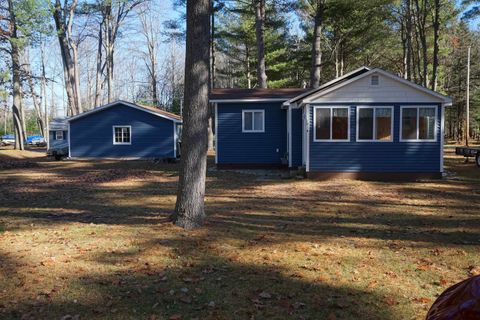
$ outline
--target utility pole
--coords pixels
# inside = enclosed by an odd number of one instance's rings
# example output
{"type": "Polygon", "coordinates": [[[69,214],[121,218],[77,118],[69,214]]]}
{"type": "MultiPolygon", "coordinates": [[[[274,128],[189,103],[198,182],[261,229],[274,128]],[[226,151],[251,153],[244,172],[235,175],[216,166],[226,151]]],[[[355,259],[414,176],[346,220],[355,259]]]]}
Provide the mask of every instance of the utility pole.
{"type": "Polygon", "coordinates": [[[467,69],[467,78],[466,99],[466,146],[469,146],[469,126],[470,118],[469,114],[470,104],[470,66],[471,50],[471,46],[468,47],[467,69]]]}

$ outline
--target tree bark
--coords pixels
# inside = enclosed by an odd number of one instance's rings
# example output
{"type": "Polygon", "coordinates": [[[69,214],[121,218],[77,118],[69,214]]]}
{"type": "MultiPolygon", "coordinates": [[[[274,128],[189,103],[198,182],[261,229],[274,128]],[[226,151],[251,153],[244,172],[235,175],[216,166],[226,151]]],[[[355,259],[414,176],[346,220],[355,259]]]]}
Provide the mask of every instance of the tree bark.
{"type": "Polygon", "coordinates": [[[246,68],[246,72],[247,88],[250,89],[252,88],[251,70],[250,65],[250,49],[248,45],[248,41],[246,39],[245,42],[245,52],[246,68]]]}
{"type": "Polygon", "coordinates": [[[406,75],[407,73],[406,79],[410,81],[412,80],[412,58],[413,53],[412,46],[412,19],[411,0],[405,0],[405,4],[406,26],[406,75]]]}
{"type": "Polygon", "coordinates": [[[429,86],[428,85],[428,51],[426,35],[426,26],[427,8],[427,4],[428,0],[423,0],[421,7],[419,1],[420,0],[415,0],[416,14],[416,20],[417,32],[420,42],[421,50],[419,47],[419,53],[421,53],[421,59],[422,61],[420,70],[420,61],[418,61],[419,65],[419,72],[421,80],[421,84],[425,87],[429,86]]]}
{"type": "Polygon", "coordinates": [[[72,41],[70,34],[75,10],[77,4],[77,0],[74,0],[71,5],[69,17],[66,16],[67,8],[66,8],[68,1],[65,1],[63,9],[60,0],[56,0],[53,12],[53,16],[55,23],[57,33],[57,37],[59,41],[60,49],[62,60],[68,104],[69,112],[70,115],[76,115],[82,112],[80,104],[80,94],[78,91],[79,85],[77,82],[79,78],[75,73],[75,64],[74,57],[72,57],[71,47],[72,41]]]}
{"type": "Polygon", "coordinates": [[[324,4],[324,0],[317,0],[315,13],[314,20],[314,28],[312,44],[312,62],[310,80],[310,86],[313,88],[317,88],[320,86],[321,76],[322,52],[321,45],[321,41],[323,24],[324,4]]]}
{"type": "Polygon", "coordinates": [[[24,128],[24,123],[22,113],[22,106],[21,75],[20,52],[15,11],[13,0],[8,0],[9,19],[11,34],[9,40],[11,47],[12,72],[13,100],[12,111],[15,136],[15,149],[20,150],[24,150],[25,135],[24,128]]]}
{"type": "Polygon", "coordinates": [[[96,107],[100,105],[100,101],[101,93],[103,89],[103,85],[102,78],[103,71],[102,64],[103,66],[102,59],[103,36],[103,27],[104,21],[103,19],[99,25],[98,40],[98,42],[96,60],[96,67],[95,90],[95,104],[94,102],[95,107],[96,107]]]}
{"type": "Polygon", "coordinates": [[[210,17],[210,0],[187,0],[187,25],[186,48],[185,67],[184,110],[182,144],[182,156],[176,206],[172,219],[175,224],[186,229],[191,229],[202,225],[205,217],[204,205],[207,151],[208,89],[209,67],[210,59],[209,55],[210,17]]]}
{"type": "Polygon", "coordinates": [[[49,116],[47,102],[47,82],[46,78],[45,57],[45,52],[44,43],[42,40],[40,46],[41,56],[41,65],[42,75],[41,88],[42,92],[41,97],[42,95],[42,101],[44,116],[45,129],[44,138],[48,145],[49,137],[49,116]]]}
{"type": "Polygon", "coordinates": [[[437,77],[439,61],[439,40],[440,18],[440,0],[434,0],[434,15],[433,19],[434,37],[434,46],[433,57],[432,70],[431,89],[436,92],[437,86],[437,81],[438,77],[437,77]]]}
{"type": "Polygon", "coordinates": [[[30,92],[37,120],[38,125],[39,125],[42,137],[46,136],[45,128],[45,124],[43,114],[41,103],[38,99],[35,89],[34,83],[33,81],[33,77],[30,65],[28,52],[25,49],[24,56],[24,61],[23,65],[24,75],[27,80],[28,87],[30,92]]]}
{"type": "Polygon", "coordinates": [[[267,88],[266,62],[265,61],[265,43],[264,39],[265,27],[265,0],[255,0],[255,20],[256,34],[257,56],[257,80],[259,88],[267,88]]]}

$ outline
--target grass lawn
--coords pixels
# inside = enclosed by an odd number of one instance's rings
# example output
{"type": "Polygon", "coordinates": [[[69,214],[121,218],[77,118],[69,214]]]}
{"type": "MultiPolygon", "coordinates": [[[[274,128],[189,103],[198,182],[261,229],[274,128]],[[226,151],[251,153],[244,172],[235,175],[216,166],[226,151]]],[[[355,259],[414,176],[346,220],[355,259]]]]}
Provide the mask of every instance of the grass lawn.
{"type": "Polygon", "coordinates": [[[207,181],[207,224],[199,230],[183,231],[166,220],[174,208],[177,179],[177,165],[135,161],[131,162],[100,161],[96,162],[69,161],[55,162],[42,158],[40,153],[21,153],[0,149],[0,319],[362,319],[424,319],[427,309],[439,294],[449,286],[480,270],[480,169],[454,156],[451,149],[447,149],[446,164],[449,175],[445,180],[410,183],[390,183],[337,180],[325,182],[268,178],[232,172],[209,170],[207,181]]]}

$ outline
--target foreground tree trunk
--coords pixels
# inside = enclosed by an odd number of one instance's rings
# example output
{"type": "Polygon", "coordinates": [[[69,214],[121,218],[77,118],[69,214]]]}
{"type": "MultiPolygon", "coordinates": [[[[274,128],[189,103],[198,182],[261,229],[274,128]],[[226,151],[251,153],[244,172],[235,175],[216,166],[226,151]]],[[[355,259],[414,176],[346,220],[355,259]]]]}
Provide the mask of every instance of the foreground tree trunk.
{"type": "Polygon", "coordinates": [[[265,0],[255,0],[255,21],[256,33],[257,55],[257,80],[259,88],[267,88],[267,77],[266,73],[265,52],[265,43],[264,39],[265,27],[265,0]]]}
{"type": "Polygon", "coordinates": [[[182,153],[180,174],[176,206],[172,219],[175,224],[186,229],[196,228],[202,224],[205,217],[204,204],[206,170],[207,148],[208,102],[209,70],[210,0],[187,0],[187,28],[185,70],[184,107],[183,114],[182,153]]]}
{"type": "Polygon", "coordinates": [[[11,34],[9,38],[11,49],[10,53],[12,62],[12,74],[13,96],[12,112],[15,135],[15,149],[20,150],[24,150],[25,133],[22,112],[22,108],[21,73],[20,52],[18,35],[15,11],[14,7],[13,0],[8,0],[8,7],[10,19],[10,26],[11,34]]]}
{"type": "Polygon", "coordinates": [[[317,88],[320,86],[321,76],[321,67],[322,59],[321,42],[323,22],[324,4],[324,0],[318,0],[316,4],[314,20],[314,31],[312,43],[312,62],[310,80],[310,86],[313,88],[317,88]]]}

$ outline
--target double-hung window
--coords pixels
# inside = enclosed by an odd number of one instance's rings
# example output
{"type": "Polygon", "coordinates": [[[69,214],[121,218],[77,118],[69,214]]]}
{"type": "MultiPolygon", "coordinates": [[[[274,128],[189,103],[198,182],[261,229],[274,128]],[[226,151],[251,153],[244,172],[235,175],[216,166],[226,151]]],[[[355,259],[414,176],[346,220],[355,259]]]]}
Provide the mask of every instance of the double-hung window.
{"type": "Polygon", "coordinates": [[[130,145],[131,143],[131,126],[113,126],[113,144],[116,145],[130,145]]]}
{"type": "Polygon", "coordinates": [[[349,107],[314,107],[314,141],[349,141],[349,107]]]}
{"type": "Polygon", "coordinates": [[[357,107],[357,141],[363,142],[364,141],[379,141],[386,142],[393,141],[393,107],[372,107],[357,107]]]}
{"type": "Polygon", "coordinates": [[[59,130],[57,131],[55,131],[55,140],[64,140],[64,138],[63,131],[59,130]]]}
{"type": "Polygon", "coordinates": [[[436,141],[437,107],[409,107],[401,107],[401,141],[436,141]]]}
{"type": "Polygon", "coordinates": [[[265,132],[265,110],[242,110],[242,132],[247,133],[260,133],[265,132]]]}

